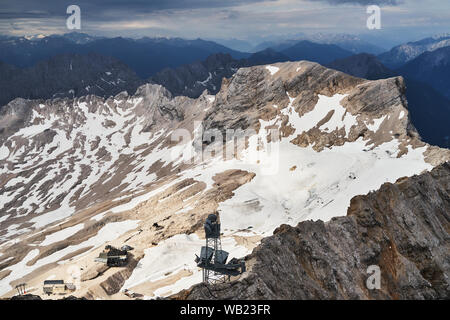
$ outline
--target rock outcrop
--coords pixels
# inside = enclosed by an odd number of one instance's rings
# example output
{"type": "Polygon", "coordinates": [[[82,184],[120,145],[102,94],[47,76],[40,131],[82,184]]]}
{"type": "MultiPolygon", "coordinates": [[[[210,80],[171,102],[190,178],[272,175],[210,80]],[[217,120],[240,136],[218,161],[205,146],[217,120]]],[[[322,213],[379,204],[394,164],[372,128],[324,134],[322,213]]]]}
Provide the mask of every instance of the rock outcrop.
{"type": "Polygon", "coordinates": [[[450,163],[447,162],[422,175],[400,179],[394,184],[386,183],[377,191],[353,198],[346,217],[334,218],[326,223],[319,221],[304,221],[293,227],[284,224],[274,231],[274,235],[265,239],[246,259],[251,268],[240,280],[208,287],[202,284],[196,286],[173,297],[177,299],[449,299],[450,292],[450,163]],[[367,272],[369,266],[379,266],[381,273],[381,289],[368,289],[366,283],[371,274],[367,272]]]}
{"type": "Polygon", "coordinates": [[[337,60],[327,65],[328,67],[356,77],[373,80],[382,79],[399,75],[403,76],[405,80],[406,90],[405,95],[408,102],[408,109],[411,115],[411,121],[417,129],[420,134],[423,141],[435,145],[446,148],[450,148],[450,127],[448,124],[448,120],[450,112],[450,101],[448,98],[448,73],[450,47],[424,53],[398,70],[393,71],[384,66],[375,56],[367,54],[360,54],[337,60]],[[440,92],[436,90],[440,88],[440,92]]]}

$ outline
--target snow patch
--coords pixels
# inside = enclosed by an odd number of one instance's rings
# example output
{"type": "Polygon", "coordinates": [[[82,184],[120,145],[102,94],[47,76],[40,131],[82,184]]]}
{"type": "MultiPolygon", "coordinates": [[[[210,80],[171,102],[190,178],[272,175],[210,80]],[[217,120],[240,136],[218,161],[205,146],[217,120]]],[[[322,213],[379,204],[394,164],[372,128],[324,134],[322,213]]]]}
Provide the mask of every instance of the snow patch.
{"type": "Polygon", "coordinates": [[[8,147],[7,147],[3,145],[3,146],[0,147],[0,160],[4,160],[4,159],[8,158],[8,157],[10,153],[8,147]]]}
{"type": "MultiPolygon", "coordinates": [[[[135,269],[130,277],[123,285],[122,290],[129,289],[146,282],[153,282],[170,277],[183,270],[191,271],[192,275],[181,278],[173,284],[158,288],[154,293],[155,297],[163,296],[167,296],[167,293],[175,293],[188,288],[197,283],[202,282],[202,275],[201,271],[197,266],[194,260],[195,254],[199,255],[199,251],[205,240],[200,238],[195,234],[188,235],[184,234],[179,234],[159,243],[157,246],[146,249],[144,257],[139,261],[139,267],[135,269]]],[[[232,237],[222,238],[222,248],[230,253],[229,260],[234,257],[239,258],[249,254],[249,250],[242,246],[237,245],[235,241],[232,237]]]]}
{"type": "MultiPolygon", "coordinates": [[[[331,112],[333,113],[330,119],[325,123],[321,125],[320,130],[331,131],[338,129],[345,128],[347,137],[352,126],[357,124],[356,117],[350,114],[339,102],[348,95],[336,94],[331,97],[320,95],[316,106],[309,112],[300,117],[294,109],[293,106],[294,98],[289,97],[290,101],[289,105],[280,112],[289,117],[289,122],[295,130],[294,135],[296,135],[309,130],[313,128],[331,112]]],[[[262,122],[262,124],[266,124],[266,122],[262,122]]]]}
{"type": "Polygon", "coordinates": [[[367,124],[366,122],[366,126],[370,131],[377,132],[380,127],[380,126],[384,121],[386,119],[387,115],[385,115],[380,118],[376,119],[373,119],[374,124],[367,124]]]}
{"type": "Polygon", "coordinates": [[[275,66],[266,66],[266,69],[270,71],[268,72],[272,73],[270,74],[273,75],[279,71],[279,68],[275,66]]]}
{"type": "Polygon", "coordinates": [[[79,224],[74,226],[66,228],[62,230],[46,236],[46,238],[40,244],[40,246],[46,246],[66,239],[70,237],[76,233],[84,228],[84,224],[79,224]]]}

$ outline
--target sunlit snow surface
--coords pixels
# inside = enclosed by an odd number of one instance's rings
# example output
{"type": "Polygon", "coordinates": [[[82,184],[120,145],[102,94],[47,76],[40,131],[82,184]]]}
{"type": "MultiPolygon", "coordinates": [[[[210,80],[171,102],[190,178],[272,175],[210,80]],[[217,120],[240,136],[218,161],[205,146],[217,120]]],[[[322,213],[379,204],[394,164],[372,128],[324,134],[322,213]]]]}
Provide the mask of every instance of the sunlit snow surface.
{"type": "MultiPolygon", "coordinates": [[[[55,115],[43,116],[33,109],[33,117],[30,122],[40,121],[43,123],[31,125],[21,129],[8,139],[14,144],[14,139],[27,139],[51,127],[56,133],[52,141],[39,150],[28,150],[30,161],[18,164],[14,163],[16,158],[27,151],[24,146],[11,151],[4,145],[0,147],[0,160],[6,158],[15,164],[13,170],[5,166],[0,167],[0,173],[17,174],[18,176],[9,180],[6,187],[11,187],[21,183],[28,184],[41,170],[39,166],[46,166],[49,170],[44,179],[34,184],[24,203],[20,207],[20,216],[25,216],[32,213],[38,215],[30,220],[33,228],[40,228],[55,222],[69,217],[75,213],[74,194],[79,198],[86,196],[103,175],[109,175],[109,179],[115,177],[116,163],[122,155],[135,155],[135,159],[130,165],[135,169],[120,182],[127,185],[123,192],[137,192],[146,184],[155,181],[156,175],[147,173],[148,169],[158,160],[164,163],[171,163],[173,151],[167,148],[156,149],[145,158],[139,154],[144,150],[134,151],[137,147],[150,144],[165,133],[160,131],[153,134],[142,131],[144,127],[140,119],[133,113],[136,106],[142,102],[142,97],[128,100],[130,106],[125,107],[118,101],[114,101],[114,107],[105,103],[95,112],[90,112],[86,103],[77,103],[72,106],[83,120],[73,124],[63,119],[58,119],[55,115]],[[63,180],[48,190],[40,190],[42,185],[62,176],[63,180]],[[111,157],[98,160],[96,155],[100,149],[104,149],[111,157]],[[49,207],[53,206],[58,199],[62,199],[58,209],[48,211],[49,207]],[[70,131],[59,128],[55,124],[67,126],[73,125],[70,131]],[[83,178],[82,168],[90,168],[89,174],[83,178]],[[34,173],[25,178],[19,175],[29,170],[34,173]],[[91,144],[99,142],[96,149],[91,149],[91,144]],[[114,125],[107,127],[103,126],[108,121],[114,125]],[[128,144],[125,136],[129,135],[128,144]],[[77,182],[82,177],[82,183],[77,182]]],[[[16,197],[22,188],[17,188],[0,195],[0,212],[7,214],[4,210],[5,205],[16,197]]],[[[20,233],[11,230],[0,238],[7,239],[20,233]]]]}
{"type": "MultiPolygon", "coordinates": [[[[185,173],[185,177],[193,176],[211,186],[213,182],[212,178],[215,174],[230,169],[241,169],[256,173],[254,179],[235,190],[232,198],[219,204],[219,209],[224,243],[234,242],[232,237],[237,231],[247,229],[239,234],[250,236],[255,235],[268,236],[272,234],[275,228],[284,223],[292,225],[308,219],[328,221],[333,217],[346,215],[352,197],[378,189],[384,182],[394,182],[400,177],[414,175],[433,167],[425,162],[423,153],[427,147],[413,149],[409,147],[407,154],[397,159],[399,141],[395,139],[371,150],[361,138],[354,142],[316,152],[310,147],[302,148],[289,142],[295,135],[276,142],[265,145],[267,152],[258,155],[259,164],[250,163],[257,156],[246,151],[242,160],[223,161],[216,158],[205,167],[185,173]]],[[[193,263],[194,253],[198,254],[203,242],[184,235],[172,237],[154,248],[148,249],[139,269],[136,269],[122,289],[127,289],[146,281],[155,281],[163,276],[167,270],[174,271],[184,268],[193,272],[191,276],[185,277],[174,284],[157,290],[156,296],[165,292],[174,293],[201,281],[201,275],[193,263]]],[[[346,95],[336,95],[332,97],[320,96],[316,107],[310,112],[301,117],[292,109],[292,97],[288,107],[282,110],[282,115],[289,115],[289,122],[299,134],[313,127],[326,116],[330,110],[334,110],[334,116],[320,128],[333,130],[345,127],[347,136],[352,125],[356,124],[356,117],[346,113],[340,102],[346,95]]],[[[273,125],[278,119],[267,121],[260,120],[262,130],[250,139],[249,150],[256,150],[255,145],[266,138],[268,132],[263,128],[273,125]]],[[[245,248],[231,244],[223,248],[230,251],[245,252],[245,248]]],[[[373,124],[372,129],[378,130],[381,119],[373,124]]]]}
{"type": "Polygon", "coordinates": [[[266,68],[271,74],[272,75],[273,75],[279,71],[279,68],[275,66],[266,66],[266,68]]]}
{"type": "MultiPolygon", "coordinates": [[[[266,127],[280,123],[280,117],[267,121],[260,120],[261,130],[249,139],[249,148],[237,159],[224,161],[219,157],[180,173],[179,177],[152,191],[139,196],[110,210],[115,213],[129,210],[159,194],[175,184],[188,178],[205,182],[208,189],[212,187],[214,175],[229,169],[239,169],[253,172],[257,175],[249,182],[233,191],[235,196],[219,204],[220,217],[223,231],[223,249],[229,251],[232,257],[242,257],[250,252],[247,248],[237,245],[232,235],[238,233],[242,236],[270,236],[275,228],[284,223],[295,225],[299,222],[310,219],[327,221],[333,217],[345,215],[352,197],[378,189],[384,182],[394,182],[400,177],[414,175],[433,167],[423,160],[426,147],[414,149],[409,147],[407,154],[397,159],[399,141],[395,139],[371,149],[362,139],[316,152],[310,147],[302,148],[289,142],[297,135],[316,126],[332,109],[334,115],[318,129],[326,132],[344,128],[347,137],[350,129],[358,121],[339,102],[346,96],[337,94],[332,97],[320,96],[315,109],[299,117],[293,107],[294,98],[290,98],[289,106],[280,111],[282,116],[287,116],[296,133],[277,142],[267,143],[266,127]],[[255,155],[252,151],[265,140],[263,151],[255,155]]],[[[73,129],[70,136],[58,129],[53,141],[42,153],[40,161],[46,161],[58,158],[65,165],[69,156],[76,156],[78,163],[93,167],[90,175],[76,188],[70,189],[81,173],[80,166],[75,166],[70,178],[53,188],[49,200],[42,204],[43,195],[37,194],[24,202],[24,208],[30,210],[32,203],[43,205],[59,195],[70,190],[64,199],[60,208],[38,216],[31,220],[37,228],[68,217],[76,211],[69,200],[79,190],[83,195],[104,173],[112,168],[120,154],[132,154],[136,157],[131,165],[135,168],[120,183],[129,183],[126,191],[136,191],[142,186],[156,180],[156,176],[146,174],[147,170],[157,161],[179,163],[183,151],[192,149],[192,143],[170,148],[157,148],[146,156],[142,156],[140,151],[134,152],[134,148],[170,133],[162,131],[153,134],[141,132],[143,127],[133,115],[131,110],[113,109],[107,108],[91,114],[83,103],[75,106],[87,118],[83,126],[73,129]],[[100,147],[106,147],[113,159],[95,165],[88,159],[95,154],[87,149],[85,155],[65,153],[73,144],[79,134],[85,134],[87,141],[94,141],[100,136],[100,147]],[[114,121],[115,126],[108,129],[100,125],[106,119],[114,121]],[[127,146],[123,137],[123,133],[129,133],[130,141],[127,146]],[[49,153],[50,148],[57,148],[49,153]]],[[[157,296],[177,292],[201,281],[201,275],[193,260],[204,241],[193,235],[176,235],[145,251],[145,255],[122,289],[132,288],[143,283],[157,281],[183,270],[189,270],[193,275],[182,278],[173,284],[162,287],[153,293],[157,296]]],[[[20,278],[46,264],[58,262],[69,254],[89,246],[97,247],[138,226],[135,220],[108,224],[93,237],[82,243],[59,250],[28,267],[27,263],[39,254],[39,249],[34,249],[18,264],[8,267],[13,272],[0,281],[0,295],[10,290],[10,282],[20,278]]],[[[23,128],[15,136],[30,137],[51,126],[55,118],[50,117],[41,124],[23,128]]],[[[77,225],[45,237],[44,244],[52,244],[75,233],[82,225],[77,225]]],[[[367,126],[370,131],[377,131],[388,115],[384,115],[367,126]]],[[[0,157],[14,157],[25,150],[16,150],[11,154],[3,145],[0,149],[0,157]]],[[[13,194],[0,194],[0,208],[13,198],[13,194]]],[[[7,235],[17,235],[24,230],[17,230],[18,224],[8,227],[7,235]]],[[[28,163],[14,167],[14,174],[33,166],[28,163]]],[[[56,166],[41,183],[59,173],[56,166]]],[[[17,177],[7,182],[12,184],[21,182],[24,178],[17,177]]],[[[103,211],[92,219],[100,220],[108,213],[103,211]]],[[[267,66],[272,75],[278,71],[278,67],[267,66]]],[[[176,213],[181,215],[187,213],[186,208],[176,213]]],[[[141,99],[134,99],[134,106],[140,103],[141,99]]]]}
{"type": "MultiPolygon", "coordinates": [[[[139,265],[134,271],[130,278],[124,284],[123,289],[132,288],[146,282],[155,282],[176,274],[183,270],[192,272],[191,276],[183,277],[172,284],[161,287],[154,291],[155,297],[162,296],[175,293],[202,281],[202,275],[201,271],[196,265],[194,258],[196,254],[199,255],[199,249],[205,245],[205,239],[200,239],[195,234],[189,235],[181,234],[172,237],[158,244],[158,246],[145,250],[145,257],[139,261],[139,265]]],[[[222,248],[230,253],[229,259],[236,257],[241,257],[251,253],[244,247],[238,246],[232,237],[222,239],[222,248]]]]}

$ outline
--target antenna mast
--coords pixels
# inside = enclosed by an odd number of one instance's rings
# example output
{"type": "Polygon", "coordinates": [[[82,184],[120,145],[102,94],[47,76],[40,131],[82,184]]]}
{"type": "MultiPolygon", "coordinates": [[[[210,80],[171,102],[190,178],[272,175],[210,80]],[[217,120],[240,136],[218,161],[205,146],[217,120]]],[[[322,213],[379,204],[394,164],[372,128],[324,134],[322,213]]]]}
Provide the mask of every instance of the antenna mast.
{"type": "Polygon", "coordinates": [[[223,250],[222,249],[220,234],[220,224],[218,220],[218,216],[215,214],[210,214],[206,220],[204,225],[205,235],[205,246],[201,247],[200,257],[196,256],[195,260],[198,266],[202,268],[203,278],[203,282],[207,284],[211,284],[229,281],[231,276],[236,276],[245,272],[245,261],[239,261],[234,258],[228,263],[226,263],[229,253],[223,250]]]}

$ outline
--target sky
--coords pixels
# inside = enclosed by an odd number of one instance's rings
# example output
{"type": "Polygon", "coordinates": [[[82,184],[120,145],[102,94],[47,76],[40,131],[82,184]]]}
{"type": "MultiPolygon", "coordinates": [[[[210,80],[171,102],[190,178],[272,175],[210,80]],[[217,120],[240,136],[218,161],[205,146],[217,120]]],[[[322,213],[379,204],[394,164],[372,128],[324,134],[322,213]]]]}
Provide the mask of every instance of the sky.
{"type": "Polygon", "coordinates": [[[430,35],[450,32],[450,0],[445,0],[107,0],[0,0],[0,34],[4,34],[21,36],[25,35],[65,33],[70,32],[66,27],[67,7],[74,4],[81,8],[81,30],[76,31],[102,36],[148,37],[172,37],[218,39],[240,39],[254,43],[277,38],[292,38],[299,34],[330,33],[364,34],[368,37],[383,37],[405,41],[416,40],[430,35]],[[366,9],[368,5],[379,5],[381,9],[381,30],[369,30],[366,25],[368,15],[366,9]]]}

